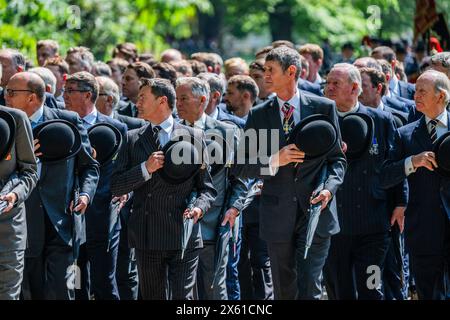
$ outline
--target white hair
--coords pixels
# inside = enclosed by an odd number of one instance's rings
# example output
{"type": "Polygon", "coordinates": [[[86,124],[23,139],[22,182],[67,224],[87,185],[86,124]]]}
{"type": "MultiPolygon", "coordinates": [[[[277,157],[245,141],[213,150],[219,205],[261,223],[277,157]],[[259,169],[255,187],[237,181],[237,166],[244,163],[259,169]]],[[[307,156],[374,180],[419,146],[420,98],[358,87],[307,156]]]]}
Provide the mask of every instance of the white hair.
{"type": "Polygon", "coordinates": [[[430,75],[434,85],[434,88],[435,92],[444,92],[445,96],[445,105],[449,104],[450,98],[450,81],[447,76],[447,75],[442,72],[430,69],[430,70],[425,71],[420,77],[430,75]]]}
{"type": "Polygon", "coordinates": [[[202,79],[195,77],[181,77],[176,80],[176,87],[182,86],[183,85],[187,85],[190,87],[192,94],[196,97],[198,97],[205,96],[206,100],[204,106],[205,110],[207,106],[209,101],[210,93],[210,88],[208,82],[202,79]]]}
{"type": "Polygon", "coordinates": [[[113,101],[113,110],[117,110],[118,104],[120,100],[120,94],[118,85],[111,79],[107,77],[101,76],[98,77],[96,77],[96,79],[98,83],[100,88],[99,89],[109,96],[112,97],[113,101]]]}
{"type": "Polygon", "coordinates": [[[41,67],[35,67],[30,69],[27,71],[37,74],[44,82],[46,87],[47,86],[49,85],[51,89],[50,89],[52,94],[55,94],[56,90],[56,82],[57,82],[56,78],[49,68],[41,67]]]}

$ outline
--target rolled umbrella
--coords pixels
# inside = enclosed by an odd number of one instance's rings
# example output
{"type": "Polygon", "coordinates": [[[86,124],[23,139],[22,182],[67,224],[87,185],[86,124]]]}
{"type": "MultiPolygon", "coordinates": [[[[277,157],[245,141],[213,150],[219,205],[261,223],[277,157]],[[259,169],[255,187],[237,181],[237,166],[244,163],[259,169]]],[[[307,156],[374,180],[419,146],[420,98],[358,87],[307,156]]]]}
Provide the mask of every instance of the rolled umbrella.
{"type": "Polygon", "coordinates": [[[393,247],[393,251],[394,253],[397,270],[399,271],[401,282],[401,286],[404,287],[405,283],[405,278],[403,270],[403,264],[404,258],[403,251],[404,253],[404,248],[402,236],[400,232],[400,230],[397,224],[396,224],[391,228],[391,232],[393,247]]]}
{"type": "MultiPolygon", "coordinates": [[[[309,218],[307,229],[304,257],[305,260],[307,257],[308,251],[312,244],[313,238],[319,221],[321,210],[321,202],[315,204],[311,204],[308,210],[309,218]]],[[[321,169],[318,181],[318,185],[314,191],[313,190],[312,198],[314,198],[323,190],[325,182],[327,178],[327,167],[325,163],[321,169]]]]}
{"type": "MultiPolygon", "coordinates": [[[[6,195],[12,191],[16,185],[17,186],[20,182],[20,181],[16,173],[13,173],[8,179],[8,181],[3,187],[0,191],[0,196],[2,196],[6,195]]],[[[8,207],[8,202],[6,201],[0,201],[0,215],[2,214],[6,207],[8,207]]]]}
{"type": "MultiPolygon", "coordinates": [[[[81,238],[78,236],[81,235],[83,231],[83,225],[82,214],[76,211],[72,211],[72,245],[74,264],[75,265],[77,264],[77,260],[79,255],[79,251],[81,243],[81,238]]],[[[73,209],[77,206],[79,202],[80,191],[78,175],[79,174],[75,174],[74,182],[73,199],[73,209]]]]}
{"type": "Polygon", "coordinates": [[[211,288],[213,288],[216,279],[219,273],[220,265],[224,258],[227,253],[227,248],[229,244],[230,239],[232,236],[232,230],[228,221],[225,226],[220,225],[219,230],[218,238],[217,238],[215,251],[214,272],[213,279],[211,284],[211,288]]]}
{"type": "MultiPolygon", "coordinates": [[[[193,218],[189,218],[183,217],[183,232],[181,248],[182,247],[181,255],[181,259],[185,258],[184,257],[184,253],[187,247],[190,238],[192,233],[193,225],[194,227],[194,222],[193,218]]],[[[187,208],[188,210],[192,210],[194,208],[194,204],[196,200],[197,194],[198,193],[194,191],[190,194],[187,208]]]]}

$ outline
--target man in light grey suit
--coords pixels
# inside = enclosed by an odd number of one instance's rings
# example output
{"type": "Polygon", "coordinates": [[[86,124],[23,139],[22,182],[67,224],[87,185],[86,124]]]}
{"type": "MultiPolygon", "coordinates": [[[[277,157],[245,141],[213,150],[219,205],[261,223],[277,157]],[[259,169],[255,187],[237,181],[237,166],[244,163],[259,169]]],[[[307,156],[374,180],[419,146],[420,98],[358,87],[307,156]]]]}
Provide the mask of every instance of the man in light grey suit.
{"type": "MultiPolygon", "coordinates": [[[[229,224],[232,229],[236,218],[243,209],[248,190],[246,181],[229,176],[229,169],[223,165],[219,171],[211,170],[213,184],[218,194],[210,209],[200,223],[202,228],[202,235],[204,246],[199,255],[198,282],[197,287],[200,300],[227,300],[228,298],[225,280],[228,254],[224,254],[219,264],[218,276],[214,279],[216,255],[216,244],[218,237],[219,226],[229,224]],[[226,196],[229,191],[229,197],[226,196]]],[[[237,127],[214,119],[207,115],[205,111],[210,93],[208,82],[194,77],[178,78],[176,87],[177,99],[177,108],[178,114],[183,124],[206,131],[206,139],[215,136],[218,143],[222,146],[223,152],[235,150],[238,142],[237,127]]],[[[220,164],[224,159],[215,159],[210,156],[210,163],[220,164]]]]}
{"type": "MultiPolygon", "coordinates": [[[[21,285],[23,277],[24,261],[24,253],[26,246],[27,233],[24,201],[27,199],[36,184],[38,178],[37,173],[37,166],[33,148],[33,142],[31,126],[25,113],[21,111],[1,106],[0,111],[10,113],[16,122],[16,130],[13,144],[6,157],[0,160],[0,194],[7,193],[0,196],[0,200],[5,201],[9,204],[0,215],[0,300],[15,300],[19,299],[21,285]],[[17,174],[18,182],[10,191],[2,190],[14,174],[17,174]]],[[[23,91],[15,91],[11,89],[7,89],[5,94],[16,95],[20,95],[24,93],[23,91]]],[[[1,67],[0,69],[0,79],[1,77],[1,67]]]]}

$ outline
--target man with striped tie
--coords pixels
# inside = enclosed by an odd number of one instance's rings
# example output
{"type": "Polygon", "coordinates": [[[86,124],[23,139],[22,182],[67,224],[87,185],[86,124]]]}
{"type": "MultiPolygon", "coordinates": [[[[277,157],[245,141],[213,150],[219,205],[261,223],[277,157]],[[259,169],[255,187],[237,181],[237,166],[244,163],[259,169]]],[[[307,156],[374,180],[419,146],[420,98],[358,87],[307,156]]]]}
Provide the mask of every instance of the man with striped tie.
{"type": "Polygon", "coordinates": [[[383,170],[382,184],[388,187],[393,186],[407,177],[409,185],[409,203],[405,213],[405,240],[410,256],[410,266],[415,278],[419,299],[445,299],[446,291],[445,279],[449,264],[450,240],[450,178],[438,174],[435,170],[437,166],[436,155],[432,152],[436,140],[449,131],[450,121],[450,114],[446,108],[450,98],[450,82],[445,74],[434,70],[430,70],[423,73],[417,80],[415,98],[417,110],[424,114],[420,119],[400,128],[396,135],[394,144],[383,170]]]}
{"type": "Polygon", "coordinates": [[[278,133],[278,144],[273,145],[269,138],[250,142],[258,147],[260,155],[253,154],[247,139],[241,139],[238,154],[245,154],[245,159],[238,159],[234,172],[235,176],[265,179],[261,196],[260,209],[260,237],[267,242],[272,271],[275,299],[319,299],[321,295],[321,274],[328,252],[331,236],[339,231],[334,196],[338,187],[342,183],[346,167],[346,162],[341,146],[340,135],[335,146],[324,158],[304,161],[305,153],[297,148],[295,144],[289,142],[289,135],[294,126],[309,115],[320,114],[327,115],[337,128],[339,127],[335,103],[328,99],[305,94],[296,88],[301,69],[300,55],[296,50],[286,47],[278,47],[268,53],[265,63],[265,81],[270,91],[275,92],[277,96],[252,109],[249,114],[246,124],[246,133],[255,130],[261,134],[266,130],[268,135],[278,133]],[[307,212],[311,202],[316,203],[322,202],[322,211],[313,244],[309,250],[307,259],[303,259],[308,221],[307,212]],[[324,188],[317,197],[311,199],[312,194],[318,183],[316,178],[323,165],[327,165],[327,175],[324,188]]]}

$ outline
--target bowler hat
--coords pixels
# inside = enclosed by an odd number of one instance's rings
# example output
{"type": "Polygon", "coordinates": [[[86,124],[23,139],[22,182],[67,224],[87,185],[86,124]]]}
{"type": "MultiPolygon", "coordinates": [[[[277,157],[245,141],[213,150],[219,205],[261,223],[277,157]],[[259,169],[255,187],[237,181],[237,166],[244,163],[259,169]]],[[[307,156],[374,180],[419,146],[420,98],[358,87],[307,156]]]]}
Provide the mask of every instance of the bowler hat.
{"type": "Polygon", "coordinates": [[[37,125],[33,130],[33,134],[34,138],[39,140],[40,147],[38,151],[43,154],[39,157],[42,162],[55,162],[68,159],[74,156],[80,151],[82,143],[81,142],[81,136],[75,125],[68,121],[60,119],[53,119],[55,120],[50,120],[37,125]]]}
{"type": "Polygon", "coordinates": [[[295,144],[301,151],[305,152],[305,160],[311,160],[323,157],[333,148],[337,141],[338,136],[336,127],[330,120],[328,116],[320,114],[316,114],[307,117],[296,125],[290,134],[289,141],[295,144]]]}
{"type": "Polygon", "coordinates": [[[438,167],[435,169],[437,173],[445,177],[450,177],[450,132],[447,132],[438,138],[433,148],[433,152],[435,153],[435,156],[438,167]]]}
{"type": "Polygon", "coordinates": [[[98,123],[89,128],[88,131],[89,138],[92,148],[95,149],[96,155],[96,160],[102,165],[106,163],[112,159],[117,153],[119,149],[122,142],[122,136],[119,130],[114,126],[105,122],[101,122],[103,123],[98,123]]]}
{"type": "Polygon", "coordinates": [[[10,151],[14,142],[15,138],[16,127],[16,123],[13,117],[9,112],[0,109],[0,162],[6,158],[10,151]]]}
{"type": "Polygon", "coordinates": [[[196,146],[192,141],[193,137],[189,137],[188,139],[182,139],[178,141],[171,140],[161,149],[164,154],[164,166],[157,171],[161,178],[166,182],[170,184],[179,184],[185,182],[196,174],[200,169],[202,165],[202,151],[198,149],[200,148],[201,150],[202,144],[196,146]]]}
{"type": "Polygon", "coordinates": [[[341,127],[342,139],[347,145],[346,156],[348,160],[355,160],[361,158],[369,149],[371,145],[373,138],[374,132],[374,128],[373,119],[368,115],[360,113],[350,113],[342,118],[342,123],[341,127]]]}

